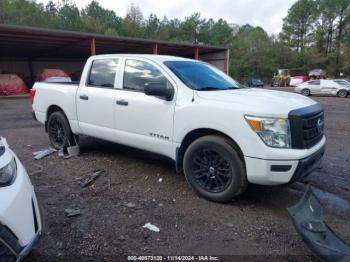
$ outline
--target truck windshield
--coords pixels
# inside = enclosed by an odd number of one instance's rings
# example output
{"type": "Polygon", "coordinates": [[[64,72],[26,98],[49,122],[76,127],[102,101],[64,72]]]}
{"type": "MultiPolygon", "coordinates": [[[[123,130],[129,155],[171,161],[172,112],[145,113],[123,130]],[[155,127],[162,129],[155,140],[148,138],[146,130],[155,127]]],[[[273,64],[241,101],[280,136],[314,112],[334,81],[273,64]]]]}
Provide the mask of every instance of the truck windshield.
{"type": "Polygon", "coordinates": [[[167,61],[163,63],[185,84],[190,88],[196,90],[200,91],[223,90],[236,89],[240,88],[244,88],[244,86],[235,81],[231,78],[219,70],[205,63],[200,62],[188,61],[167,61]]]}

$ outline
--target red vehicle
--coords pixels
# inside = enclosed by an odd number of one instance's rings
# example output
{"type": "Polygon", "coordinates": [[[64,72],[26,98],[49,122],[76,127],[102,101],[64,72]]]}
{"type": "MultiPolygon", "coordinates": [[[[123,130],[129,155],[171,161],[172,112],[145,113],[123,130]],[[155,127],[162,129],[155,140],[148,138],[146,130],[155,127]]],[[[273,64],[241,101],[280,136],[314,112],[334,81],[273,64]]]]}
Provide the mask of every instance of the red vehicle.
{"type": "Polygon", "coordinates": [[[327,79],[326,77],[326,73],[324,70],[320,69],[314,69],[309,72],[308,76],[304,75],[300,75],[291,77],[290,84],[290,86],[294,87],[302,83],[306,82],[310,80],[327,79]]]}
{"type": "Polygon", "coordinates": [[[28,91],[27,87],[25,83],[18,75],[12,74],[0,74],[0,96],[16,95],[23,94],[27,93],[28,91]]]}

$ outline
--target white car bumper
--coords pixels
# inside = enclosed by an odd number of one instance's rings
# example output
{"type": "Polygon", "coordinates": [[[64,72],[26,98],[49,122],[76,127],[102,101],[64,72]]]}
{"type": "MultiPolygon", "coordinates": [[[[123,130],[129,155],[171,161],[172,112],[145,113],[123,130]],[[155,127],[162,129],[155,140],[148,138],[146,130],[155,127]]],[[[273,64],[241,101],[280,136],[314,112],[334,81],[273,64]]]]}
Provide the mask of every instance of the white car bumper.
{"type": "Polygon", "coordinates": [[[307,176],[313,172],[319,165],[325,151],[325,137],[319,143],[312,148],[306,156],[304,154],[304,150],[300,150],[301,156],[300,154],[300,158],[283,160],[263,159],[249,157],[245,157],[247,177],[248,181],[251,183],[263,185],[277,185],[284,184],[295,181],[307,176]]]}
{"type": "Polygon", "coordinates": [[[0,248],[6,248],[6,254],[14,255],[18,259],[20,259],[29,253],[30,250],[40,236],[42,228],[42,223],[38,203],[35,195],[34,190],[26,171],[20,161],[11,150],[7,146],[5,154],[1,156],[1,162],[6,161],[15,156],[17,167],[17,175],[15,181],[10,186],[0,187],[0,248]]]}

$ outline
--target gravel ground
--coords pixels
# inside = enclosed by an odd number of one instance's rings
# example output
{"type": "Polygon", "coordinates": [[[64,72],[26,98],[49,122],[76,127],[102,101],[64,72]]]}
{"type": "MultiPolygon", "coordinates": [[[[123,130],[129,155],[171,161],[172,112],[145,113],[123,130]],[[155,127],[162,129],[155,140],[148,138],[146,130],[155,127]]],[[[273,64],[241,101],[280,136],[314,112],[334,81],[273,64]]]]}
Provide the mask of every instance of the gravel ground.
{"type": "Polygon", "coordinates": [[[262,260],[285,261],[317,261],[294,230],[285,208],[295,203],[301,196],[306,184],[315,186],[325,210],[326,222],[346,241],[350,242],[350,229],[349,225],[350,209],[350,135],[350,98],[345,99],[326,97],[315,98],[322,103],[326,112],[326,121],[327,150],[321,167],[302,183],[279,187],[267,187],[250,185],[244,196],[229,204],[220,204],[209,202],[197,196],[186,182],[184,176],[176,173],[172,162],[162,157],[116,144],[91,138],[81,138],[81,156],[63,160],[55,154],[37,161],[33,159],[32,152],[49,147],[48,139],[43,127],[32,119],[30,103],[27,99],[0,99],[0,135],[4,136],[17,154],[30,174],[39,200],[44,210],[45,226],[42,238],[26,261],[74,261],[78,260],[93,261],[124,261],[130,255],[210,255],[221,256],[220,261],[262,260]],[[96,169],[103,169],[107,172],[100,176],[92,186],[85,188],[79,187],[78,180],[96,169]],[[82,211],[80,216],[69,218],[64,214],[66,208],[78,208],[82,211]],[[161,228],[159,233],[152,232],[142,227],[147,221],[161,228]]]}

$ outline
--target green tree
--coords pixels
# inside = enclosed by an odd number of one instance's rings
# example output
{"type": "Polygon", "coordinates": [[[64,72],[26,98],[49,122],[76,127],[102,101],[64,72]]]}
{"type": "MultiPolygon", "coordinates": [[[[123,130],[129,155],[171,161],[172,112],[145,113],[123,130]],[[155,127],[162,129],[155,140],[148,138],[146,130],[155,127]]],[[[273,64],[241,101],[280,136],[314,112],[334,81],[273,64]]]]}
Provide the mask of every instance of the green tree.
{"type": "Polygon", "coordinates": [[[340,57],[342,48],[342,44],[344,39],[344,34],[347,29],[350,34],[349,30],[350,14],[350,0],[335,0],[336,10],[338,20],[337,23],[336,30],[337,28],[336,45],[336,70],[338,74],[341,66],[340,63],[340,57]]]}
{"type": "Polygon", "coordinates": [[[113,36],[120,35],[132,37],[143,37],[154,39],[225,46],[230,48],[230,73],[236,78],[244,80],[253,77],[258,77],[270,79],[273,71],[279,68],[289,68],[295,73],[306,74],[309,69],[320,68],[326,69],[330,76],[337,77],[341,71],[350,76],[350,0],[298,0],[289,8],[288,15],[284,18],[283,29],[279,36],[270,36],[261,28],[248,25],[240,26],[230,24],[223,19],[216,20],[203,18],[199,13],[195,13],[182,20],[176,18],[168,20],[165,16],[161,21],[156,14],[152,14],[145,20],[139,7],[131,4],[125,17],[121,18],[112,10],[103,8],[97,0],[93,0],[80,10],[71,0],[51,0],[45,6],[32,0],[0,0],[0,23],[45,27],[99,33],[113,36]]]}
{"type": "Polygon", "coordinates": [[[0,0],[0,23],[5,23],[6,21],[5,13],[7,8],[8,2],[7,0],[0,0]]]}
{"type": "Polygon", "coordinates": [[[186,19],[182,22],[181,22],[179,30],[180,38],[181,40],[193,43],[199,43],[200,33],[201,29],[205,23],[207,21],[201,17],[199,13],[195,13],[190,16],[185,18],[186,19]]]}
{"type": "Polygon", "coordinates": [[[55,16],[57,15],[58,11],[58,9],[56,5],[53,1],[49,1],[46,5],[45,8],[45,12],[50,15],[55,16]]]}
{"type": "Polygon", "coordinates": [[[317,18],[317,2],[314,0],[299,0],[289,9],[287,17],[283,21],[283,31],[281,37],[290,47],[295,48],[297,52],[303,52],[305,48],[310,42],[312,39],[312,34],[314,29],[314,25],[317,18]]]}
{"type": "Polygon", "coordinates": [[[218,20],[218,21],[214,23],[212,27],[212,31],[211,44],[217,45],[220,46],[229,46],[232,41],[232,39],[234,35],[235,26],[233,25],[229,25],[225,20],[221,19],[218,20]]]}
{"type": "Polygon", "coordinates": [[[105,35],[114,36],[118,36],[118,31],[117,33],[116,29],[109,27],[111,28],[107,28],[104,32],[105,35]]]}
{"type": "Polygon", "coordinates": [[[170,40],[170,33],[169,22],[167,18],[168,17],[164,17],[160,24],[159,33],[158,39],[162,40],[166,40],[166,41],[170,40]]]}
{"type": "Polygon", "coordinates": [[[59,23],[59,28],[72,30],[79,31],[83,30],[83,23],[82,19],[80,15],[80,11],[74,3],[67,1],[62,0],[58,8],[57,15],[57,16],[59,23]]]}
{"type": "Polygon", "coordinates": [[[146,20],[145,25],[145,29],[144,36],[148,38],[159,39],[159,32],[161,27],[161,23],[157,16],[156,15],[151,13],[148,19],[146,20]]]}
{"type": "Polygon", "coordinates": [[[44,6],[33,1],[21,0],[9,0],[3,2],[5,6],[3,10],[3,14],[2,14],[5,19],[4,23],[12,24],[32,26],[39,26],[48,27],[52,26],[52,19],[45,11],[44,6]]]}
{"type": "Polygon", "coordinates": [[[123,21],[123,31],[125,35],[132,37],[143,37],[144,35],[144,26],[143,15],[141,9],[137,6],[132,3],[129,7],[126,15],[123,21]]]}
{"type": "Polygon", "coordinates": [[[122,19],[116,15],[114,11],[106,9],[100,6],[100,4],[95,0],[93,0],[82,10],[81,15],[83,21],[84,29],[87,31],[99,33],[104,33],[109,28],[113,28],[117,32],[121,32],[122,19]]]}
{"type": "Polygon", "coordinates": [[[169,33],[169,38],[173,41],[180,41],[181,38],[179,34],[181,25],[181,21],[179,19],[175,18],[175,19],[170,20],[167,25],[167,26],[169,33]]]}
{"type": "Polygon", "coordinates": [[[255,77],[267,79],[270,79],[275,68],[274,58],[272,54],[274,45],[271,37],[260,27],[253,27],[249,25],[243,25],[239,30],[237,34],[233,37],[232,45],[230,50],[231,56],[230,73],[236,78],[245,81],[249,79],[255,77]]]}

